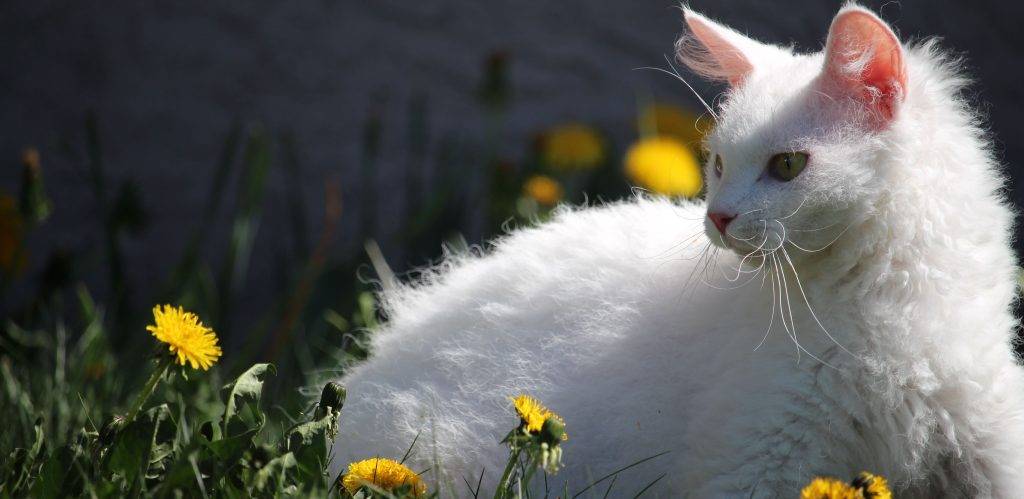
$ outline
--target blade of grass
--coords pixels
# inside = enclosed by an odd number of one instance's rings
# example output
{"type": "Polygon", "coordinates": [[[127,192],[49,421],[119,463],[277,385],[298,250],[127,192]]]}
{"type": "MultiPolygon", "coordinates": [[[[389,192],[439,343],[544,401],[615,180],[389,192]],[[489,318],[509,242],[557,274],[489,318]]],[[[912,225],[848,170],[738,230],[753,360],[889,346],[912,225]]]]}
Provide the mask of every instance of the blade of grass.
{"type": "Polygon", "coordinates": [[[229,244],[219,284],[219,311],[217,315],[221,328],[226,337],[230,335],[231,312],[234,298],[244,283],[246,277],[254,241],[258,230],[262,212],[262,204],[270,161],[270,143],[263,129],[257,126],[250,131],[245,150],[243,175],[240,180],[238,200],[234,214],[229,244]]]}
{"type": "Polygon", "coordinates": [[[666,451],[653,455],[635,462],[606,475],[590,484],[571,497],[574,499],[578,497],[591,488],[607,479],[612,477],[624,471],[648,461],[658,458],[671,452],[672,451],[666,451]]]}
{"type": "Polygon", "coordinates": [[[667,476],[667,473],[664,473],[658,477],[638,492],[633,498],[636,499],[640,497],[648,490],[655,485],[655,484],[666,476],[667,476]]]}
{"type": "Polygon", "coordinates": [[[409,447],[399,462],[403,465],[410,455],[420,435],[422,430],[418,431],[409,447]]]}
{"type": "Polygon", "coordinates": [[[617,474],[615,477],[613,477],[603,497],[603,499],[607,499],[613,487],[617,480],[618,476],[617,474]]]}

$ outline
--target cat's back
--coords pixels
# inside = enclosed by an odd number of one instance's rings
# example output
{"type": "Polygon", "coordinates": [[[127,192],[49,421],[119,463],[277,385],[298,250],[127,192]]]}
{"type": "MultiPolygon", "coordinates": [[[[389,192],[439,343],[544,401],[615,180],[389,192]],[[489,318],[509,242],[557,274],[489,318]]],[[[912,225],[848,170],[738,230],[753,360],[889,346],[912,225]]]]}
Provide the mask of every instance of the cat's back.
{"type": "MultiPolygon", "coordinates": [[[[612,444],[595,433],[609,424],[595,407],[604,407],[612,414],[611,404],[644,404],[654,416],[660,406],[670,407],[688,392],[677,380],[686,376],[670,370],[696,362],[678,362],[685,353],[670,352],[667,347],[686,349],[685,333],[709,329],[716,314],[687,314],[688,309],[713,307],[716,300],[701,283],[705,271],[716,272],[703,228],[703,204],[681,204],[662,199],[641,199],[598,207],[562,209],[547,223],[513,232],[497,241],[485,255],[456,257],[423,275],[420,283],[383,293],[388,324],[372,336],[372,357],[344,375],[349,397],[336,447],[338,464],[374,455],[399,457],[419,432],[436,434],[419,444],[421,460],[430,465],[435,451],[448,468],[500,470],[506,451],[497,443],[516,423],[507,398],[522,392],[538,396],[567,419],[574,447],[612,444]],[[666,377],[663,400],[631,400],[627,394],[630,383],[666,377]]],[[[632,433],[641,428],[641,421],[620,422],[632,433]]],[[[661,390],[648,385],[645,396],[657,398],[661,390]]],[[[616,464],[629,457],[612,453],[616,464]]]]}

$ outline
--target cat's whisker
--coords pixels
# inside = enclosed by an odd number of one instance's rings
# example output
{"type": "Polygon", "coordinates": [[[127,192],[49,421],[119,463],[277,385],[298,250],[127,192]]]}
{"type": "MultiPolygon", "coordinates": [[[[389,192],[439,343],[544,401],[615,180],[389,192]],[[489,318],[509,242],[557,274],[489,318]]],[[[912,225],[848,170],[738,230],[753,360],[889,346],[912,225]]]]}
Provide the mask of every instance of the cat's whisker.
{"type": "MultiPolygon", "coordinates": [[[[752,274],[748,279],[741,284],[734,286],[721,287],[713,285],[709,282],[705,281],[704,284],[715,289],[722,290],[735,290],[746,286],[753,282],[761,274],[764,269],[764,263],[763,254],[759,257],[762,257],[762,264],[755,269],[751,270],[742,270],[742,259],[739,268],[736,269],[739,271],[734,279],[730,279],[724,272],[720,270],[723,278],[728,281],[734,283],[740,280],[741,275],[745,273],[752,274]]],[[[755,250],[744,257],[745,258],[759,252],[755,250]]]]}
{"type": "MultiPolygon", "coordinates": [[[[785,270],[777,256],[773,254],[783,285],[783,292],[786,302],[786,308],[789,314],[789,326],[790,337],[794,342],[797,348],[797,364],[800,360],[800,352],[806,353],[809,357],[830,368],[838,370],[837,368],[814,354],[801,345],[796,334],[795,317],[792,309],[788,286],[788,281],[785,275],[785,270]]],[[[782,315],[784,327],[785,325],[785,312],[782,315]]]]}
{"type": "Polygon", "coordinates": [[[841,222],[838,221],[818,228],[802,229],[797,228],[797,229],[792,228],[788,229],[792,232],[812,232],[824,230],[835,226],[840,224],[841,222]]]}
{"type": "MultiPolygon", "coordinates": [[[[680,241],[672,245],[660,253],[651,256],[648,258],[657,258],[666,257],[672,254],[676,250],[682,246],[686,245],[695,241],[704,234],[704,230],[699,230],[692,234],[684,238],[680,241]]],[[[691,258],[683,258],[683,260],[693,259],[691,258]]]]}
{"type": "Polygon", "coordinates": [[[736,270],[737,274],[735,278],[731,279],[723,273],[723,277],[731,282],[737,281],[742,273],[754,273],[756,278],[756,273],[760,271],[764,266],[764,252],[762,251],[764,246],[767,242],[767,233],[765,230],[764,237],[764,241],[756,248],[744,256],[734,270],[736,270]],[[758,254],[762,259],[761,264],[757,269],[745,271],[743,270],[743,266],[747,259],[756,254],[758,254]]]}
{"type": "Polygon", "coordinates": [[[800,209],[801,209],[809,198],[811,196],[805,196],[801,202],[793,212],[786,216],[778,218],[778,220],[782,220],[790,218],[798,213],[800,209]]]}
{"type": "Polygon", "coordinates": [[[825,328],[813,309],[805,292],[794,264],[788,252],[785,248],[782,248],[782,254],[792,271],[799,290],[804,300],[810,314],[817,324],[829,339],[841,349],[852,356],[856,356],[853,353],[835,339],[829,331],[825,328]]]}
{"type": "MultiPolygon", "coordinates": [[[[739,241],[747,242],[748,241],[761,237],[761,235],[756,235],[749,238],[743,238],[737,237],[728,233],[728,228],[726,232],[730,237],[739,241]]],[[[758,219],[758,220],[763,222],[762,236],[767,230],[767,223],[766,219],[758,219]]]]}
{"type": "Polygon", "coordinates": [[[839,370],[836,366],[829,364],[819,357],[814,355],[811,351],[804,347],[797,338],[797,326],[793,312],[793,302],[790,296],[790,284],[785,278],[785,270],[780,259],[776,255],[776,260],[779,270],[779,275],[782,276],[782,285],[785,296],[785,305],[790,313],[790,326],[792,329],[790,336],[797,345],[797,363],[800,364],[800,352],[802,351],[809,357],[822,365],[832,369],[839,370]]]}
{"type": "Polygon", "coordinates": [[[686,80],[672,62],[668,55],[663,54],[663,57],[668,65],[672,70],[676,78],[686,85],[694,95],[701,103],[712,117],[717,124],[719,118],[712,108],[686,80]]]}
{"type": "Polygon", "coordinates": [[[806,253],[815,253],[823,251],[827,249],[836,242],[849,230],[852,225],[852,223],[846,226],[838,235],[829,242],[820,248],[814,249],[806,249],[800,246],[792,241],[785,241],[797,249],[806,253]]]}
{"type": "Polygon", "coordinates": [[[686,279],[683,284],[681,298],[689,290],[696,272],[697,273],[703,262],[708,256],[710,249],[713,245],[709,242],[706,242],[704,248],[699,253],[697,261],[691,269],[686,279]]]}
{"type": "Polygon", "coordinates": [[[776,307],[775,305],[776,295],[775,289],[776,285],[776,279],[775,274],[767,270],[766,270],[765,274],[771,276],[772,307],[769,324],[761,340],[753,350],[756,351],[765,343],[772,329],[774,322],[774,318],[776,307]]]}
{"type": "Polygon", "coordinates": [[[673,71],[669,71],[663,68],[646,66],[644,67],[634,68],[637,70],[643,69],[652,70],[669,75],[683,83],[695,96],[698,100],[717,123],[719,118],[712,108],[682,76],[678,72],[666,56],[666,60],[673,71]]]}

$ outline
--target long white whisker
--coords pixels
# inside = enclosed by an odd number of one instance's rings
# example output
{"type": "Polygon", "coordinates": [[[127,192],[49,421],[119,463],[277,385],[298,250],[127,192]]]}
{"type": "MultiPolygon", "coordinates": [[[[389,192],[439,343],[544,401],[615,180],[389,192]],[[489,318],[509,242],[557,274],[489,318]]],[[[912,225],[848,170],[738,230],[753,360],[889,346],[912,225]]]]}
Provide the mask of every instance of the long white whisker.
{"type": "Polygon", "coordinates": [[[786,241],[790,244],[799,250],[808,253],[815,253],[820,252],[825,250],[841,238],[849,229],[853,223],[849,224],[834,238],[831,241],[820,248],[816,249],[806,249],[798,245],[792,241],[786,241]]]}
{"type": "Polygon", "coordinates": [[[790,296],[788,290],[788,282],[785,276],[785,270],[782,266],[782,263],[776,258],[779,268],[779,272],[782,278],[785,297],[790,319],[790,325],[792,329],[791,334],[791,338],[797,346],[798,350],[798,357],[797,361],[799,364],[799,352],[801,351],[807,354],[808,356],[824,365],[837,370],[835,367],[817,356],[802,346],[797,339],[795,325],[794,315],[792,309],[790,296]]]}
{"type": "Polygon", "coordinates": [[[773,326],[776,307],[775,306],[776,294],[775,290],[776,284],[776,279],[775,274],[767,270],[766,269],[765,275],[771,274],[772,307],[769,324],[761,340],[754,349],[755,352],[765,343],[771,331],[773,326]]]}
{"type": "Polygon", "coordinates": [[[805,196],[801,202],[798,206],[793,212],[786,216],[779,218],[779,220],[787,219],[793,216],[803,207],[807,200],[808,200],[809,196],[805,196]]]}
{"type": "Polygon", "coordinates": [[[663,57],[677,78],[685,84],[697,98],[711,115],[717,124],[719,117],[702,97],[697,92],[685,79],[674,65],[669,57],[663,54],[663,57]]]}
{"type": "Polygon", "coordinates": [[[852,356],[854,356],[854,354],[844,346],[837,341],[823,325],[822,323],[816,315],[802,286],[799,276],[795,267],[787,250],[783,246],[782,251],[783,256],[788,264],[794,275],[794,277],[798,285],[798,288],[813,319],[831,341],[837,345],[838,347],[852,356]]]}
{"type": "Polygon", "coordinates": [[[790,228],[789,230],[792,232],[812,232],[824,230],[835,226],[840,224],[841,222],[837,221],[828,225],[816,228],[804,229],[796,229],[790,228]]]}
{"type": "Polygon", "coordinates": [[[764,235],[764,241],[756,248],[752,251],[744,255],[735,269],[737,273],[735,278],[731,279],[723,273],[723,277],[731,282],[737,281],[742,273],[757,273],[764,265],[764,261],[763,257],[764,253],[762,250],[768,239],[766,232],[764,235]],[[761,265],[756,269],[748,271],[743,271],[743,266],[747,259],[756,254],[760,254],[762,261],[761,265]]]}

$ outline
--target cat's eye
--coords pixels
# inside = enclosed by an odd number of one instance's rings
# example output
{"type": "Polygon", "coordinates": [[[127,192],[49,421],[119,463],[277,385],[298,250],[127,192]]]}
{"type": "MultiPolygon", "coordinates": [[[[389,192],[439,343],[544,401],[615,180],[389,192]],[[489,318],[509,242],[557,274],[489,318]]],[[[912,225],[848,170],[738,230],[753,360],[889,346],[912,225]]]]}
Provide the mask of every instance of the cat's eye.
{"type": "Polygon", "coordinates": [[[723,168],[723,163],[720,155],[716,154],[714,162],[714,172],[716,176],[720,178],[722,176],[723,168]]]}
{"type": "Polygon", "coordinates": [[[774,178],[780,181],[787,182],[793,180],[805,169],[809,156],[807,152],[789,152],[776,154],[769,159],[767,166],[768,173],[774,178]]]}

